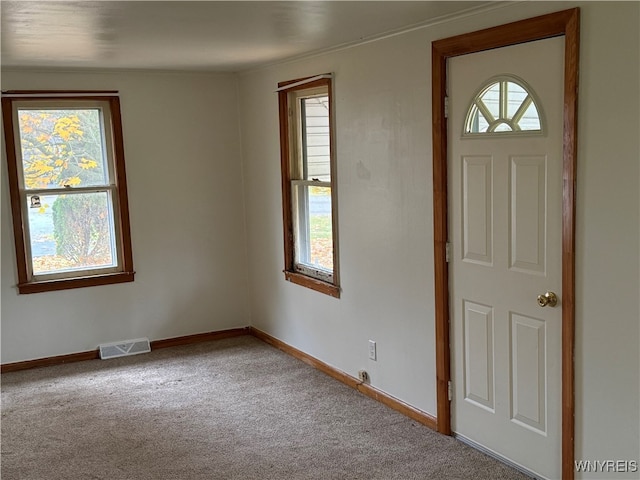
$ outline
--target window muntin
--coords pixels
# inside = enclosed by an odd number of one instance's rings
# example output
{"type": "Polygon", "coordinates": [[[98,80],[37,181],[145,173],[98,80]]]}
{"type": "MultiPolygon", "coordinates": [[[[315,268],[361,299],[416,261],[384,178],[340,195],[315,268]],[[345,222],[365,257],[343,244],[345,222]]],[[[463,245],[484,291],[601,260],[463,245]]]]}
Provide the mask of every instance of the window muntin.
{"type": "Polygon", "coordinates": [[[20,294],[133,280],[119,104],[117,96],[68,97],[52,98],[56,94],[35,95],[3,95],[2,101],[16,246],[20,294]]]}
{"type": "Polygon", "coordinates": [[[469,108],[465,121],[463,133],[467,136],[494,134],[516,134],[520,133],[537,134],[543,133],[542,113],[534,91],[523,81],[513,76],[503,76],[489,80],[475,96],[469,108]]]}
{"type": "Polygon", "coordinates": [[[283,158],[283,189],[285,229],[285,272],[287,279],[335,296],[339,295],[336,267],[336,234],[334,172],[332,150],[332,129],[330,79],[325,78],[280,91],[281,113],[281,138],[283,158]],[[288,112],[284,119],[283,112],[288,112]]]}

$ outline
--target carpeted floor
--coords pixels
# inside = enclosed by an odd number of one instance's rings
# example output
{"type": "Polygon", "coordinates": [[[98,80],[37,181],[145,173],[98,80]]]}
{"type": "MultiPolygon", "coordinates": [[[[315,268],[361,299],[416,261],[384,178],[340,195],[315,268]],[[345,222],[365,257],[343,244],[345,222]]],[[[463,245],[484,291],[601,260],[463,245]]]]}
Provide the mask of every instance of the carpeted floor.
{"type": "Polygon", "coordinates": [[[60,480],[91,479],[117,480],[212,479],[429,479],[524,480],[528,477],[449,437],[438,434],[253,337],[247,336],[159,350],[144,355],[104,361],[98,360],[2,374],[1,480],[60,480]]]}

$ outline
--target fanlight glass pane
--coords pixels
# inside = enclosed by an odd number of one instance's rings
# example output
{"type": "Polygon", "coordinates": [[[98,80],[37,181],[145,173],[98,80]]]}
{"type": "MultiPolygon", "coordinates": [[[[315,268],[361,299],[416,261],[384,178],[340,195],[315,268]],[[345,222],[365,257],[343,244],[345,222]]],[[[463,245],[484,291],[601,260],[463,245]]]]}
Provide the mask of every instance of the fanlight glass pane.
{"type": "Polygon", "coordinates": [[[486,118],[478,108],[477,105],[473,104],[469,117],[469,124],[468,130],[474,132],[480,132],[485,131],[489,128],[489,123],[486,118]]]}
{"type": "Polygon", "coordinates": [[[488,87],[481,97],[481,100],[494,118],[499,118],[500,114],[500,84],[495,84],[488,87]]]}
{"type": "Polygon", "coordinates": [[[531,103],[525,112],[522,118],[519,123],[521,130],[541,130],[541,123],[537,108],[534,103],[531,103]]]}
{"type": "Polygon", "coordinates": [[[527,97],[528,95],[527,91],[521,86],[513,82],[506,82],[507,100],[507,118],[513,118],[516,113],[527,97]]]}
{"type": "Polygon", "coordinates": [[[45,189],[67,187],[80,187],[108,185],[108,169],[106,160],[102,121],[102,114],[100,108],[48,109],[28,109],[20,108],[18,112],[18,117],[24,184],[27,189],[45,189]]]}
{"type": "Polygon", "coordinates": [[[493,81],[476,96],[468,110],[465,122],[464,133],[469,134],[513,133],[525,131],[538,132],[542,131],[541,115],[534,99],[534,94],[522,84],[511,79],[502,79],[497,81],[493,81]]]}
{"type": "Polygon", "coordinates": [[[53,195],[31,195],[27,197],[29,204],[28,217],[32,259],[32,268],[34,275],[69,272],[77,270],[87,270],[113,267],[117,266],[117,260],[111,200],[108,192],[53,195]]]}

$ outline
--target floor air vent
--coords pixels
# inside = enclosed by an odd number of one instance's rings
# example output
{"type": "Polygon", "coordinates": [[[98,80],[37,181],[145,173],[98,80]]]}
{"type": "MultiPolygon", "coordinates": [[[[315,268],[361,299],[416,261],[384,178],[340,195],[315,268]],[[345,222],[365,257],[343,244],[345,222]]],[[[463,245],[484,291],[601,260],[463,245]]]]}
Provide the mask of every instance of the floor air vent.
{"type": "Polygon", "coordinates": [[[115,342],[106,344],[102,344],[99,346],[100,358],[105,359],[134,355],[143,353],[147,353],[151,351],[149,339],[145,338],[141,338],[142,339],[127,340],[120,342],[115,342]]]}

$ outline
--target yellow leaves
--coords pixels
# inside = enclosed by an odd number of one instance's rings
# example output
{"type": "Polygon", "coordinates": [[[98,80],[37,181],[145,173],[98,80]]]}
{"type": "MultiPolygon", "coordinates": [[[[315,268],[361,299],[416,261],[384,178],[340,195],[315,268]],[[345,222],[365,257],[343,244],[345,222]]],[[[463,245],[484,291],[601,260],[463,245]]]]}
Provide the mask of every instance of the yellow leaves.
{"type": "Polygon", "coordinates": [[[25,170],[25,172],[32,173],[39,176],[46,173],[54,171],[54,167],[48,161],[47,157],[43,157],[34,161],[33,160],[25,170]]]}
{"type": "Polygon", "coordinates": [[[42,122],[36,118],[29,113],[24,112],[20,114],[20,129],[21,133],[26,134],[33,133],[36,126],[37,126],[42,122]]]}
{"type": "Polygon", "coordinates": [[[62,180],[61,184],[65,186],[76,186],[80,184],[81,183],[81,179],[79,177],[75,176],[62,180]]]}
{"type": "Polygon", "coordinates": [[[84,133],[80,128],[80,118],[76,115],[69,115],[71,116],[61,118],[57,120],[53,130],[55,134],[59,135],[62,139],[66,141],[70,140],[73,135],[77,135],[78,137],[82,137],[84,133]]]}
{"type": "Polygon", "coordinates": [[[82,158],[79,163],[79,167],[85,170],[93,168],[95,168],[99,165],[96,161],[84,158],[82,158]]]}
{"type": "Polygon", "coordinates": [[[91,171],[100,168],[100,162],[93,159],[99,158],[102,151],[101,136],[95,133],[100,130],[99,117],[93,109],[57,109],[19,110],[20,137],[25,187],[39,189],[67,186],[74,187],[83,185],[96,175],[91,171]]]}
{"type": "Polygon", "coordinates": [[[27,188],[34,189],[46,188],[50,184],[52,179],[52,175],[41,176],[37,176],[30,174],[25,177],[25,183],[27,188]]]}

